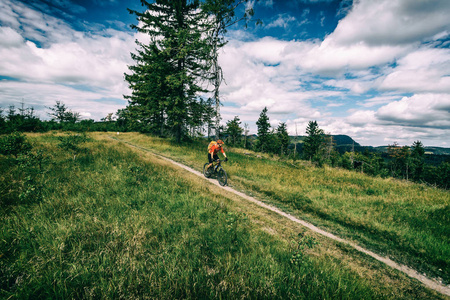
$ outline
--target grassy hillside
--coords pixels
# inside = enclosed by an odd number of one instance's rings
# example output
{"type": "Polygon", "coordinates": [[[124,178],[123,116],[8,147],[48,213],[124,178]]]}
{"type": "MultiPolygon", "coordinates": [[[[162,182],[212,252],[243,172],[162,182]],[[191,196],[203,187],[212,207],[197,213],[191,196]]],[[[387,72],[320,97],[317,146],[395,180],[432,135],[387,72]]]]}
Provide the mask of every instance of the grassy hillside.
{"type": "MultiPolygon", "coordinates": [[[[114,137],[138,145],[144,149],[132,148],[109,138],[107,134],[94,134],[74,152],[65,147],[56,134],[30,135],[34,150],[26,157],[0,157],[1,174],[0,249],[0,298],[16,299],[63,298],[144,298],[167,299],[193,298],[324,299],[338,298],[377,299],[442,299],[440,295],[426,289],[416,282],[349,248],[314,235],[299,226],[222,191],[213,186],[154,157],[145,148],[175,158],[199,169],[206,159],[204,144],[176,145],[160,139],[131,133],[114,137]]],[[[356,239],[361,232],[361,239],[378,243],[377,232],[367,236],[357,226],[353,233],[346,222],[339,222],[338,206],[327,202],[344,202],[339,196],[332,200],[331,193],[363,200],[366,194],[391,193],[386,189],[404,184],[384,181],[371,187],[376,192],[366,192],[364,176],[355,182],[351,174],[346,175],[350,182],[341,182],[342,190],[332,189],[331,177],[322,173],[333,171],[307,167],[292,168],[287,164],[269,160],[261,160],[230,149],[231,162],[225,166],[230,175],[230,182],[236,187],[246,188],[295,213],[356,239]],[[300,185],[298,175],[304,174],[300,185]]],[[[448,194],[423,188],[422,196],[428,195],[417,207],[424,209],[448,206],[448,194]]],[[[395,192],[392,202],[407,202],[409,211],[416,209],[415,204],[395,192]]],[[[382,225],[385,216],[373,214],[374,219],[382,225]]],[[[353,215],[357,205],[351,202],[348,215],[353,215]]],[[[444,260],[448,258],[448,252],[442,247],[444,260]]],[[[371,225],[370,219],[360,224],[371,225]]],[[[348,225],[356,221],[349,218],[348,225]]],[[[424,221],[428,227],[432,221],[424,221]]]]}
{"type": "MultiPolygon", "coordinates": [[[[319,168],[300,162],[295,166],[288,162],[278,161],[274,159],[261,159],[254,155],[244,155],[250,152],[237,149],[228,149],[229,162],[225,167],[229,174],[230,182],[234,187],[255,195],[293,214],[314,224],[327,229],[338,235],[355,241],[383,255],[392,257],[399,262],[441,279],[446,283],[450,282],[450,208],[450,192],[408,182],[391,179],[374,178],[359,173],[326,167],[319,168]]],[[[175,145],[165,140],[132,134],[118,136],[118,139],[136,144],[189,165],[199,170],[206,160],[205,145],[198,143],[194,145],[175,145]]]]}

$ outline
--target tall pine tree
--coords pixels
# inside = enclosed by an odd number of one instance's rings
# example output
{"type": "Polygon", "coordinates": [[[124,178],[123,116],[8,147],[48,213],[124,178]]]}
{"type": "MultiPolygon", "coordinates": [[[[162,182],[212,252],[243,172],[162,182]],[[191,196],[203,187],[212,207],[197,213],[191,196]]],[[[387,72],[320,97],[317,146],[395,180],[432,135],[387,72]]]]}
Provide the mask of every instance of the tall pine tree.
{"type": "Polygon", "coordinates": [[[257,131],[258,139],[256,145],[257,150],[262,152],[266,152],[269,148],[269,145],[268,145],[270,138],[269,139],[270,133],[270,127],[269,118],[267,115],[268,110],[266,106],[260,114],[260,116],[256,123],[257,127],[257,131]]]}
{"type": "Polygon", "coordinates": [[[150,36],[150,41],[147,46],[137,40],[138,49],[136,54],[132,54],[133,59],[137,64],[128,68],[133,72],[125,75],[133,94],[125,97],[129,100],[129,110],[132,116],[140,121],[144,129],[153,132],[159,131],[161,134],[165,127],[179,142],[187,133],[189,124],[192,124],[193,111],[198,111],[194,104],[197,100],[198,93],[207,91],[201,88],[201,81],[206,78],[208,67],[207,63],[211,50],[205,36],[209,29],[205,21],[206,15],[199,9],[200,5],[199,1],[177,0],[157,0],[151,3],[144,0],[140,0],[145,9],[144,13],[129,9],[130,13],[136,15],[140,24],[130,26],[139,32],[150,36]]]}
{"type": "Polygon", "coordinates": [[[280,122],[277,129],[277,137],[278,143],[280,147],[280,155],[287,154],[288,147],[290,143],[290,140],[289,135],[287,130],[287,126],[285,122],[280,122]]]}
{"type": "Polygon", "coordinates": [[[308,125],[306,130],[307,136],[304,141],[303,148],[303,152],[305,159],[313,160],[315,161],[319,161],[322,159],[319,156],[324,144],[324,131],[319,128],[317,121],[309,121],[308,125]]]}
{"type": "MultiPolygon", "coordinates": [[[[130,74],[125,74],[125,78],[128,82],[132,92],[132,96],[125,96],[129,101],[128,112],[134,124],[139,124],[139,130],[143,132],[150,132],[156,134],[164,135],[165,125],[166,125],[167,105],[169,101],[168,87],[165,76],[170,71],[171,67],[167,58],[162,54],[160,49],[155,44],[145,45],[136,40],[136,42],[141,48],[137,50],[137,54],[132,53],[131,56],[136,61],[136,65],[128,67],[134,73],[130,74]]],[[[137,128],[130,128],[134,130],[137,128]]]]}
{"type": "Polygon", "coordinates": [[[239,117],[235,115],[234,119],[227,122],[227,127],[226,131],[229,136],[232,145],[235,146],[240,144],[242,138],[242,134],[244,130],[244,129],[240,127],[241,122],[239,117]]]}

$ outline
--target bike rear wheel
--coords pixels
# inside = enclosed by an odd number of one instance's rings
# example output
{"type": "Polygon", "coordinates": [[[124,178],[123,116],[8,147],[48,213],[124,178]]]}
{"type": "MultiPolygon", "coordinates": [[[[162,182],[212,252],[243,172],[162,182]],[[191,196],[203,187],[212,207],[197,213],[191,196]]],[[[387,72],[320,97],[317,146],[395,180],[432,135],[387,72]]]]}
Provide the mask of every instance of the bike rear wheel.
{"type": "Polygon", "coordinates": [[[219,169],[217,173],[217,177],[218,181],[221,186],[225,186],[227,183],[227,175],[224,169],[220,168],[219,169]]]}
{"type": "Polygon", "coordinates": [[[214,171],[212,165],[209,169],[208,167],[209,163],[205,163],[203,169],[203,173],[206,178],[210,178],[212,175],[214,171]]]}

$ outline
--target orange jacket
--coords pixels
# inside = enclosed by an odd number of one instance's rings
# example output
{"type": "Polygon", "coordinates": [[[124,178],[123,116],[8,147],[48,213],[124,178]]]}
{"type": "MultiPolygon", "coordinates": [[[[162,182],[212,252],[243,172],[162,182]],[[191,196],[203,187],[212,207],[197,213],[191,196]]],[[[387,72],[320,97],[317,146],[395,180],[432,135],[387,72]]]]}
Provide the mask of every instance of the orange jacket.
{"type": "Polygon", "coordinates": [[[223,155],[224,153],[223,147],[221,147],[217,144],[214,145],[210,148],[209,153],[213,154],[214,155],[218,153],[220,150],[223,155]]]}

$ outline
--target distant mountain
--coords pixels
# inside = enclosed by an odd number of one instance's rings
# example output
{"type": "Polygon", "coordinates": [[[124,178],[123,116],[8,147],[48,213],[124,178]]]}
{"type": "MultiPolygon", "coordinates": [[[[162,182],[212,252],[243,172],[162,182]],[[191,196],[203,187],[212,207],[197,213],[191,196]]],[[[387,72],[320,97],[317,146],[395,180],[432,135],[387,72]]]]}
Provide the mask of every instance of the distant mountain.
{"type": "Polygon", "coordinates": [[[427,153],[429,153],[437,155],[450,155],[450,148],[436,147],[425,147],[426,154],[427,153]]]}
{"type": "MultiPolygon", "coordinates": [[[[429,147],[425,146],[425,154],[434,155],[450,155],[450,148],[438,147],[429,147]]],[[[377,149],[375,150],[382,152],[387,152],[388,146],[379,146],[374,148],[377,149]]]]}
{"type": "Polygon", "coordinates": [[[333,138],[336,145],[337,146],[347,145],[351,145],[356,147],[360,147],[360,144],[354,141],[350,136],[344,135],[332,135],[333,138]]]}
{"type": "MultiPolygon", "coordinates": [[[[380,146],[376,147],[370,146],[362,146],[358,143],[353,140],[350,136],[344,135],[333,135],[334,140],[336,145],[335,144],[336,149],[340,152],[351,151],[354,149],[354,151],[362,152],[366,151],[373,152],[387,152],[388,146],[380,146]]],[[[425,153],[431,155],[450,155],[450,148],[438,147],[429,147],[425,146],[425,153]]]]}
{"type": "MultiPolygon", "coordinates": [[[[386,153],[388,146],[379,146],[375,147],[371,146],[362,146],[354,140],[350,136],[346,135],[332,135],[335,144],[335,148],[338,152],[342,153],[354,151],[361,152],[377,152],[386,153]]],[[[450,155],[450,148],[438,147],[429,147],[425,146],[426,154],[431,155],[450,155]]],[[[307,136],[290,136],[291,144],[297,143],[300,150],[304,140],[307,136]]],[[[254,135],[255,140],[258,135],[254,135]]]]}
{"type": "MultiPolygon", "coordinates": [[[[351,145],[360,146],[360,144],[354,141],[350,136],[344,135],[332,135],[334,142],[336,146],[347,145],[351,145]]],[[[296,136],[290,136],[291,142],[292,143],[294,143],[296,139],[298,143],[302,143],[306,137],[307,136],[300,136],[294,137],[296,136]]]]}

